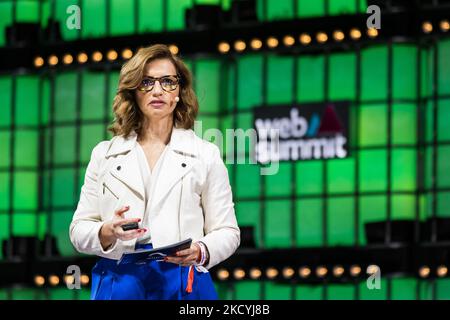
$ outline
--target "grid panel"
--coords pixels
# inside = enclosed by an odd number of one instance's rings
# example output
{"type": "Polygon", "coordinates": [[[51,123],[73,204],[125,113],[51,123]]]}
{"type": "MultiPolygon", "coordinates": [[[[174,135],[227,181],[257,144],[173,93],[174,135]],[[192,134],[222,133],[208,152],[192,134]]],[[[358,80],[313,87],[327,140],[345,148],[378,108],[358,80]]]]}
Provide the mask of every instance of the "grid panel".
{"type": "MultiPolygon", "coordinates": [[[[9,130],[4,130],[0,131],[0,145],[7,151],[6,155],[7,153],[9,155],[11,148],[10,144],[11,138],[11,131],[9,130]]],[[[8,166],[11,164],[11,160],[9,156],[3,156],[5,157],[0,157],[0,170],[7,170],[8,166]]]]}
{"type": "Polygon", "coordinates": [[[129,34],[132,34],[135,30],[134,7],[135,1],[125,0],[110,0],[110,5],[111,9],[110,13],[111,29],[111,35],[114,36],[129,34]]]}
{"type": "Polygon", "coordinates": [[[12,1],[1,1],[0,4],[0,46],[2,46],[6,45],[6,27],[11,25],[13,21],[13,6],[12,1]]]}
{"type": "Polygon", "coordinates": [[[258,213],[260,209],[260,203],[257,201],[240,201],[236,203],[235,210],[237,219],[239,226],[244,226],[253,227],[255,242],[258,247],[260,246],[259,240],[261,232],[261,227],[259,223],[259,218],[258,213]]]}
{"type": "Polygon", "coordinates": [[[320,199],[304,199],[296,201],[296,223],[297,221],[296,230],[296,245],[299,247],[318,247],[323,245],[322,214],[321,216],[323,203],[320,199]]]}
{"type": "Polygon", "coordinates": [[[15,236],[37,236],[36,222],[37,216],[35,213],[25,213],[18,211],[13,214],[12,219],[12,226],[13,224],[12,235],[15,236]]]}
{"type": "Polygon", "coordinates": [[[329,85],[328,83],[329,91],[329,96],[330,100],[351,100],[355,99],[356,91],[356,70],[355,72],[356,64],[356,55],[353,53],[345,53],[343,54],[334,54],[330,56],[330,66],[329,85]]]}
{"type": "MultiPolygon", "coordinates": [[[[293,1],[287,1],[269,0],[265,0],[265,4],[263,1],[257,1],[257,5],[260,6],[267,5],[267,20],[281,20],[290,19],[294,18],[293,1]]],[[[264,8],[259,9],[262,11],[264,8]]]]}
{"type": "Polygon", "coordinates": [[[39,83],[38,78],[34,76],[30,76],[18,76],[17,79],[16,97],[15,98],[16,102],[15,107],[15,123],[18,125],[27,125],[34,126],[38,125],[38,119],[39,83]]]}
{"type": "Polygon", "coordinates": [[[16,130],[15,133],[15,142],[14,146],[15,150],[14,153],[15,157],[14,161],[14,165],[18,167],[26,167],[34,169],[37,169],[38,161],[38,145],[39,143],[37,130],[16,130]]]}
{"type": "Polygon", "coordinates": [[[167,6],[168,10],[167,17],[167,30],[181,30],[186,27],[185,18],[185,10],[192,7],[194,0],[167,0],[167,6]]]}
{"type": "Polygon", "coordinates": [[[262,59],[261,55],[252,55],[250,54],[238,59],[237,66],[237,82],[238,94],[237,107],[240,109],[248,109],[262,104],[262,95],[260,94],[263,85],[262,80],[262,59]]]}
{"type": "Polygon", "coordinates": [[[55,84],[53,89],[52,87],[52,93],[55,97],[55,104],[54,111],[52,115],[55,122],[61,122],[74,121],[76,112],[76,100],[77,92],[73,89],[77,87],[76,86],[77,76],[75,72],[64,72],[56,75],[55,84]]]}
{"type": "Polygon", "coordinates": [[[106,12],[105,8],[108,0],[95,0],[97,1],[82,0],[82,24],[81,33],[83,38],[103,37],[107,35],[106,16],[106,12]]]}
{"type": "Polygon", "coordinates": [[[86,124],[81,127],[80,147],[81,151],[81,156],[80,161],[87,164],[89,162],[92,150],[99,142],[103,140],[103,136],[106,129],[103,124],[86,124]]]}
{"type": "Polygon", "coordinates": [[[19,22],[31,23],[40,21],[39,20],[39,15],[38,17],[39,9],[39,2],[34,0],[19,0],[21,1],[16,1],[16,21],[19,22]]]}
{"type": "Polygon", "coordinates": [[[409,45],[408,46],[396,45],[393,49],[393,64],[392,62],[393,82],[392,87],[394,99],[415,99],[417,95],[416,84],[417,72],[418,72],[417,68],[410,67],[416,64],[417,56],[417,50],[415,46],[409,45]]]}
{"type": "Polygon", "coordinates": [[[297,17],[301,18],[314,17],[321,16],[325,14],[325,6],[324,4],[325,0],[310,1],[306,0],[297,0],[297,17]]]}
{"type": "Polygon", "coordinates": [[[7,172],[0,171],[0,212],[6,212],[7,210],[10,206],[10,200],[9,202],[10,197],[9,182],[10,178],[10,174],[11,173],[7,172]]]}
{"type": "Polygon", "coordinates": [[[289,103],[293,101],[292,92],[293,66],[294,58],[290,57],[286,57],[271,55],[268,60],[268,72],[267,79],[268,77],[267,90],[267,103],[271,105],[281,104],[285,104],[289,103]]]}
{"type": "Polygon", "coordinates": [[[279,169],[277,174],[271,175],[266,176],[266,196],[270,198],[270,197],[281,196],[288,196],[290,193],[290,188],[289,188],[292,183],[291,168],[294,164],[287,162],[283,162],[279,164],[279,169]]]}
{"type": "Polygon", "coordinates": [[[236,299],[239,300],[259,300],[260,298],[260,294],[259,294],[261,289],[262,283],[257,281],[241,281],[237,283],[236,283],[235,287],[236,293],[236,299]]]}
{"type": "Polygon", "coordinates": [[[362,73],[360,81],[361,81],[361,98],[363,101],[380,99],[385,101],[387,98],[387,91],[388,87],[387,83],[388,79],[388,48],[384,45],[380,45],[378,46],[374,46],[362,51],[362,73]]]}
{"type": "Polygon", "coordinates": [[[68,236],[68,232],[69,226],[71,222],[73,212],[69,211],[53,211],[51,219],[52,219],[51,232],[52,235],[55,236],[61,256],[73,256],[78,254],[73,247],[68,236]]]}
{"type": "Polygon", "coordinates": [[[331,246],[352,246],[355,242],[354,235],[352,231],[354,228],[354,215],[353,211],[354,205],[354,197],[329,197],[327,203],[328,222],[327,225],[327,234],[328,244],[331,246]]]}
{"type": "Polygon", "coordinates": [[[29,172],[15,171],[13,175],[13,180],[14,180],[12,193],[13,197],[13,206],[14,210],[34,210],[37,206],[38,201],[37,178],[37,172],[29,172]]]}
{"type": "Polygon", "coordinates": [[[154,32],[159,32],[163,31],[164,23],[164,17],[163,12],[164,0],[154,0],[150,2],[145,0],[138,0],[138,22],[138,29],[139,33],[154,32]]]}
{"type": "Polygon", "coordinates": [[[196,62],[195,67],[196,72],[195,77],[195,90],[200,107],[200,114],[208,113],[217,117],[217,114],[219,110],[220,102],[220,92],[219,88],[220,74],[220,61],[216,60],[207,60],[205,59],[200,61],[196,62]]]}
{"type": "Polygon", "coordinates": [[[52,185],[51,204],[52,207],[68,207],[73,206],[74,200],[74,169],[61,169],[57,168],[53,170],[52,175],[51,183],[52,185]]]}
{"type": "MultiPolygon", "coordinates": [[[[2,127],[7,126],[11,124],[11,113],[12,91],[12,82],[11,77],[7,76],[0,76],[0,104],[2,107],[3,112],[4,110],[2,117],[0,117],[0,127],[2,127]]],[[[0,5],[1,7],[1,2],[0,5]]]]}
{"type": "Polygon", "coordinates": [[[353,285],[349,284],[350,285],[342,284],[330,284],[327,288],[327,298],[330,300],[353,300],[353,299],[355,295],[355,288],[353,285]]]}
{"type": "Polygon", "coordinates": [[[106,89],[104,84],[105,84],[105,73],[95,73],[89,72],[82,75],[83,76],[81,89],[82,93],[81,102],[81,120],[102,120],[104,117],[104,93],[106,89]]]}
{"type": "Polygon", "coordinates": [[[417,298],[416,295],[417,279],[409,278],[395,278],[393,279],[392,280],[392,299],[395,300],[414,300],[417,298]]]}
{"type": "Polygon", "coordinates": [[[298,74],[297,102],[301,103],[322,101],[324,98],[324,65],[325,61],[323,55],[319,55],[315,56],[300,56],[298,63],[297,76],[298,74]]]}
{"type": "Polygon", "coordinates": [[[291,237],[289,230],[290,230],[290,224],[289,211],[290,205],[289,201],[285,200],[267,200],[265,204],[266,212],[266,216],[264,229],[265,231],[263,235],[265,247],[269,248],[280,247],[289,247],[291,243],[290,241],[291,237]]]}
{"type": "Polygon", "coordinates": [[[438,82],[438,91],[440,95],[450,94],[450,59],[447,58],[450,56],[450,40],[446,39],[437,43],[438,51],[438,56],[439,58],[437,67],[439,71],[437,82],[438,82]]]}

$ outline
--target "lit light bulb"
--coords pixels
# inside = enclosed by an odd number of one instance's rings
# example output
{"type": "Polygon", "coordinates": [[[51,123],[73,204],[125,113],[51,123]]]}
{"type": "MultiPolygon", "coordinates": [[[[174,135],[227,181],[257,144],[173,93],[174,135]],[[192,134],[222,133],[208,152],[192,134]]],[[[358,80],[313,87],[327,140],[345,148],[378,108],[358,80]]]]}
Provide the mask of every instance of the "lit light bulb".
{"type": "Polygon", "coordinates": [[[234,47],[236,51],[241,52],[245,50],[246,46],[245,42],[241,40],[239,40],[235,42],[234,47]]]}
{"type": "Polygon", "coordinates": [[[92,60],[96,62],[100,62],[102,60],[103,56],[101,52],[97,51],[95,51],[92,55],[92,60]]]}
{"type": "Polygon", "coordinates": [[[429,276],[430,274],[430,268],[428,266],[424,266],[419,269],[419,273],[420,277],[425,278],[429,276]]]}
{"type": "Polygon", "coordinates": [[[269,37],[267,40],[267,44],[269,48],[273,48],[277,47],[279,42],[278,41],[275,37],[269,37]]]}
{"type": "Polygon", "coordinates": [[[442,265],[437,268],[437,275],[440,277],[445,277],[448,273],[448,268],[446,266],[442,265]]]}
{"type": "Polygon", "coordinates": [[[316,275],[321,278],[325,277],[327,275],[328,271],[326,267],[321,266],[316,269],[316,275]]]}
{"type": "Polygon", "coordinates": [[[446,32],[450,30],[450,24],[448,20],[444,20],[440,22],[440,27],[443,32],[446,32]]]}
{"type": "Polygon", "coordinates": [[[178,46],[177,46],[173,44],[169,46],[169,49],[173,55],[177,55],[179,53],[179,49],[178,46]]]}
{"type": "Polygon", "coordinates": [[[122,52],[122,58],[126,60],[130,59],[133,55],[133,54],[132,50],[131,50],[127,48],[128,49],[124,49],[122,52]]]}
{"type": "Polygon", "coordinates": [[[378,36],[378,30],[374,28],[370,28],[367,30],[367,34],[370,38],[374,38],[378,36]]]}
{"type": "Polygon", "coordinates": [[[225,280],[229,278],[229,272],[225,269],[220,269],[217,274],[219,279],[221,280],[225,280]]]}
{"type": "Polygon", "coordinates": [[[289,47],[295,44],[295,38],[289,35],[283,38],[283,41],[284,45],[289,47]]]}
{"type": "Polygon", "coordinates": [[[38,68],[42,67],[44,63],[44,59],[41,57],[39,56],[35,58],[34,61],[34,66],[38,68]]]}
{"type": "Polygon", "coordinates": [[[257,50],[259,50],[262,46],[262,41],[258,39],[252,39],[250,44],[252,49],[257,50]]]}
{"type": "Polygon", "coordinates": [[[34,278],[34,281],[35,285],[40,287],[44,285],[45,283],[45,279],[44,277],[40,275],[36,275],[34,278]]]}
{"type": "Polygon", "coordinates": [[[118,54],[115,50],[112,50],[108,51],[107,55],[107,59],[110,61],[113,61],[117,59],[118,58],[118,54]]]}
{"type": "Polygon", "coordinates": [[[54,66],[58,64],[58,60],[59,61],[57,56],[55,55],[51,55],[48,59],[48,61],[49,65],[54,66]]]}
{"type": "Polygon", "coordinates": [[[80,281],[82,285],[86,285],[89,284],[90,279],[88,275],[83,274],[82,276],[81,274],[80,281]]]}
{"type": "Polygon", "coordinates": [[[238,268],[234,271],[234,275],[235,279],[240,280],[244,278],[245,276],[245,271],[243,269],[239,268],[238,268]]]}
{"type": "Polygon", "coordinates": [[[310,35],[305,33],[304,33],[300,35],[300,41],[303,45],[307,45],[311,43],[312,40],[310,35]]]}
{"type": "Polygon", "coordinates": [[[219,42],[218,49],[220,53],[228,53],[230,49],[230,45],[229,44],[225,42],[221,42],[220,44],[219,42]]]}
{"type": "Polygon", "coordinates": [[[250,271],[250,277],[253,279],[257,279],[261,277],[262,273],[260,269],[256,268],[252,268],[250,271]]]}
{"type": "Polygon", "coordinates": [[[328,39],[328,38],[327,34],[323,32],[319,32],[316,36],[317,41],[320,43],[325,43],[328,39]]]}
{"type": "Polygon", "coordinates": [[[354,277],[355,277],[359,276],[362,270],[360,266],[358,265],[353,265],[350,269],[350,274],[354,277]]]}
{"type": "Polygon", "coordinates": [[[424,33],[428,33],[427,34],[432,32],[433,30],[433,25],[429,22],[427,21],[422,24],[422,29],[424,33]]]}
{"type": "Polygon", "coordinates": [[[271,279],[275,278],[278,274],[278,270],[274,268],[271,267],[266,270],[266,276],[270,279],[271,279]]]}
{"type": "Polygon", "coordinates": [[[80,64],[83,64],[87,62],[88,58],[88,57],[86,53],[81,53],[79,54],[77,59],[80,64]]]}
{"type": "Polygon", "coordinates": [[[333,34],[333,39],[334,37],[335,41],[339,42],[343,40],[344,40],[345,36],[343,32],[339,30],[335,30],[333,34]]]}
{"type": "Polygon", "coordinates": [[[360,39],[362,35],[360,30],[355,28],[351,29],[350,33],[350,37],[354,40],[356,40],[360,39]]]}
{"type": "Polygon", "coordinates": [[[293,269],[290,267],[285,267],[282,272],[284,278],[288,279],[292,278],[295,273],[294,269],[293,269]]]}
{"type": "Polygon", "coordinates": [[[338,265],[333,268],[333,275],[336,277],[340,277],[342,276],[344,272],[344,268],[342,266],[338,265]]]}
{"type": "Polygon", "coordinates": [[[299,273],[300,277],[305,278],[307,278],[311,273],[311,269],[308,267],[303,267],[299,269],[299,273]]]}
{"type": "Polygon", "coordinates": [[[49,283],[53,286],[57,286],[59,284],[60,280],[58,276],[54,275],[50,275],[49,278],[49,283]]]}

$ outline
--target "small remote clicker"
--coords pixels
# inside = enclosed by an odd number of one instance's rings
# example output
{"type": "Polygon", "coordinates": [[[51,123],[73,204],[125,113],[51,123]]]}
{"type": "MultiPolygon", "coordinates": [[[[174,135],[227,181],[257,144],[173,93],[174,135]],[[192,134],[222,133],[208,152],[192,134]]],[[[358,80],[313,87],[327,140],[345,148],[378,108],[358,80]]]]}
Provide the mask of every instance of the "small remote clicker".
{"type": "Polygon", "coordinates": [[[136,229],[140,228],[139,227],[138,223],[137,222],[134,222],[130,223],[121,225],[122,229],[125,231],[136,229]]]}

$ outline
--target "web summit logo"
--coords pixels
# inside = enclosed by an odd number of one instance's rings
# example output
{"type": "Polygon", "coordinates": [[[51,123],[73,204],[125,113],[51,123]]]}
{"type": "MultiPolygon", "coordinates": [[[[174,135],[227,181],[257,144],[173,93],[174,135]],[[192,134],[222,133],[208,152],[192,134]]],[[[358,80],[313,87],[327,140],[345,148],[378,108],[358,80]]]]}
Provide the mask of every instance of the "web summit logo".
{"type": "Polygon", "coordinates": [[[297,106],[280,106],[256,108],[254,114],[254,125],[257,132],[257,142],[255,150],[255,155],[258,162],[263,163],[278,161],[289,161],[323,159],[344,158],[348,156],[347,145],[348,139],[347,135],[348,119],[349,114],[348,110],[349,102],[337,102],[326,104],[312,104],[297,106]]]}

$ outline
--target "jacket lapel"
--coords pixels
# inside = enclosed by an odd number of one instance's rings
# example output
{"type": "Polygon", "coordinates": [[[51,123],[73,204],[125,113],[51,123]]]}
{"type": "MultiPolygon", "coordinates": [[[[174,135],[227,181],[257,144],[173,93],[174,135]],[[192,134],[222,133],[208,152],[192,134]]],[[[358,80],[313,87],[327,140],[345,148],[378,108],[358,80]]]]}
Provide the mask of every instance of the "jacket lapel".
{"type": "Polygon", "coordinates": [[[173,128],[170,142],[168,146],[169,149],[161,166],[157,184],[151,202],[151,214],[157,214],[154,210],[165,198],[176,183],[190,171],[197,162],[197,151],[194,142],[193,132],[183,129],[173,128]]]}
{"type": "Polygon", "coordinates": [[[110,147],[106,155],[106,158],[122,154],[126,155],[110,169],[111,176],[112,175],[123,183],[140,199],[144,202],[144,187],[136,153],[136,144],[137,134],[133,133],[125,140],[121,135],[114,138],[110,147]]]}
{"type": "Polygon", "coordinates": [[[134,148],[122,159],[123,160],[110,170],[111,175],[112,175],[123,183],[140,199],[144,201],[144,187],[136,153],[136,149],[134,148]]]}

